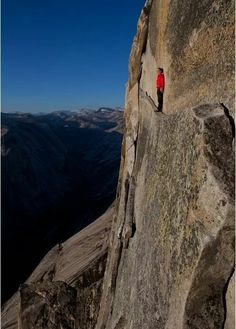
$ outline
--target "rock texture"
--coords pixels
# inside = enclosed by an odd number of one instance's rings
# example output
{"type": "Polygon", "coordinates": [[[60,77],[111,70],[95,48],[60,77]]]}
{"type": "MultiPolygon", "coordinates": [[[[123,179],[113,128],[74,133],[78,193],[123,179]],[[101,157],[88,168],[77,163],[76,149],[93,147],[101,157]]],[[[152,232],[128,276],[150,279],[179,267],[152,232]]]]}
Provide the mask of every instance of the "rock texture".
{"type": "Polygon", "coordinates": [[[221,329],[227,324],[232,329],[234,324],[227,319],[230,314],[232,299],[227,295],[228,285],[234,266],[234,168],[232,119],[228,113],[233,113],[234,83],[233,71],[234,67],[233,51],[234,28],[233,1],[155,1],[147,1],[141,14],[131,53],[129,66],[130,78],[127,87],[125,112],[126,128],[123,143],[116,215],[113,222],[108,259],[105,275],[102,299],[96,329],[200,329],[204,328],[221,329]],[[155,68],[159,66],[164,67],[167,83],[165,97],[164,113],[156,113],[155,68]],[[229,73],[222,76],[219,71],[229,73]]]}
{"type": "Polygon", "coordinates": [[[225,305],[226,309],[225,326],[224,328],[227,329],[234,329],[235,327],[235,272],[233,272],[228,284],[226,294],[226,298],[225,305]]]}
{"type": "Polygon", "coordinates": [[[76,313],[76,290],[72,288],[63,282],[57,282],[51,283],[45,282],[47,283],[39,283],[28,285],[23,285],[20,289],[20,313],[19,328],[22,329],[49,329],[47,328],[55,329],[59,328],[74,329],[76,313]]]}
{"type": "Polygon", "coordinates": [[[128,150],[124,163],[119,206],[116,219],[113,223],[111,243],[102,301],[97,328],[221,328],[225,320],[224,293],[234,265],[234,203],[232,137],[231,126],[221,107],[217,105],[206,105],[171,115],[155,114],[149,98],[141,91],[139,95],[140,119],[136,156],[128,150]],[[133,168],[129,167],[133,158],[133,168]]]}
{"type": "Polygon", "coordinates": [[[141,85],[143,89],[147,90],[152,99],[156,99],[155,78],[157,67],[163,67],[166,78],[166,84],[164,100],[164,111],[170,113],[201,104],[213,102],[222,102],[234,115],[234,46],[235,42],[234,27],[234,14],[235,4],[234,0],[206,0],[202,1],[176,0],[148,0],[140,18],[136,36],[132,50],[129,67],[130,71],[129,89],[130,91],[142,73],[141,85]]]}
{"type": "Polygon", "coordinates": [[[94,328],[97,319],[103,279],[106,264],[108,243],[111,222],[113,215],[114,207],[112,206],[105,214],[89,226],[62,244],[55,246],[43,259],[38,266],[25,283],[20,289],[8,302],[3,305],[1,324],[3,329],[44,329],[61,328],[65,329],[73,328],[90,329],[94,328]]]}

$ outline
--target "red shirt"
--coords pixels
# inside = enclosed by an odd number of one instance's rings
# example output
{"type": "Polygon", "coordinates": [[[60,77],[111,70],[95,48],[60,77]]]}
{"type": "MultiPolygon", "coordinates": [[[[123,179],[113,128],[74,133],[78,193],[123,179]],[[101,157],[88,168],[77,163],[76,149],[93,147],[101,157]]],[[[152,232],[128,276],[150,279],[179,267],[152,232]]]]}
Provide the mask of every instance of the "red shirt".
{"type": "Polygon", "coordinates": [[[156,87],[157,89],[161,89],[161,87],[164,91],[165,85],[165,78],[163,73],[161,73],[157,75],[156,82],[156,87]]]}

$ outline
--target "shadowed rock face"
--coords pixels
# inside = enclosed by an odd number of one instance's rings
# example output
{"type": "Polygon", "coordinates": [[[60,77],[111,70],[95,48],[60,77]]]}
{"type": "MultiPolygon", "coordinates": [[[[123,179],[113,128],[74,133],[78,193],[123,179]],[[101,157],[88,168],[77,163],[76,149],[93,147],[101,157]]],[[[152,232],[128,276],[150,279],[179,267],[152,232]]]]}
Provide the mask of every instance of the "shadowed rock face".
{"type": "Polygon", "coordinates": [[[55,329],[60,328],[73,329],[75,325],[76,305],[76,290],[72,288],[63,282],[47,283],[39,283],[21,286],[20,291],[20,320],[19,327],[22,329],[29,329],[33,328],[42,329],[49,329],[47,328],[55,329]]]}
{"type": "Polygon", "coordinates": [[[63,241],[90,223],[105,211],[114,199],[118,175],[122,134],[123,111],[109,109],[101,109],[95,112],[91,111],[78,113],[70,112],[57,112],[46,115],[14,114],[2,114],[2,215],[3,287],[2,296],[3,300],[10,296],[29,275],[47,251],[57,243],[63,241]],[[19,268],[16,274],[15,267],[19,268]]]}

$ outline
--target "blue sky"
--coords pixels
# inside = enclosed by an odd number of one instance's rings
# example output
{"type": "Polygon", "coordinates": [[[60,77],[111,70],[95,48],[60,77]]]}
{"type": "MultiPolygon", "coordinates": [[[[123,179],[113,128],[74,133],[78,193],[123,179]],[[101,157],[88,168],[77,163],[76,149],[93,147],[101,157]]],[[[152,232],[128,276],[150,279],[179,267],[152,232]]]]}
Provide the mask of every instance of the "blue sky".
{"type": "Polygon", "coordinates": [[[72,109],[83,107],[112,106],[124,106],[125,85],[128,77],[128,60],[133,38],[136,32],[137,21],[145,0],[93,0],[87,1],[71,0],[2,0],[2,110],[6,112],[15,111],[33,112],[72,109]]]}

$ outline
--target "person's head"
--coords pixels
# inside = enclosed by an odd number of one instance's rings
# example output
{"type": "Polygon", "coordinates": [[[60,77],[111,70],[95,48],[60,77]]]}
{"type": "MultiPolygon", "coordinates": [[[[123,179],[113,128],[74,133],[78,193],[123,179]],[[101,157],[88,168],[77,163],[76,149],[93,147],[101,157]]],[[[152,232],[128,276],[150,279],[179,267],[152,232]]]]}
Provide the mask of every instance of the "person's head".
{"type": "Polygon", "coordinates": [[[160,74],[164,72],[163,68],[158,68],[157,70],[158,74],[160,74]]]}

